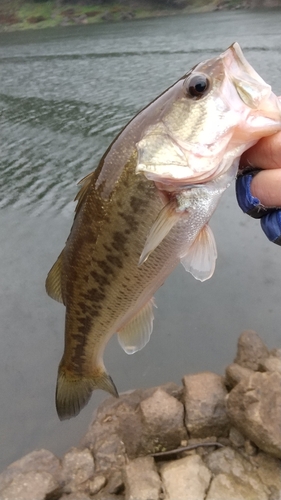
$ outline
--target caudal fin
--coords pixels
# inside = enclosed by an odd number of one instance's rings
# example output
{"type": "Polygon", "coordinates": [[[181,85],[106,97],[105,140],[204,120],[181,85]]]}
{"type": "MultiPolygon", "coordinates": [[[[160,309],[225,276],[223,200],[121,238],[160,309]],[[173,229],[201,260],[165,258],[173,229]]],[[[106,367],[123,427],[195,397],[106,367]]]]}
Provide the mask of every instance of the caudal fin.
{"type": "Polygon", "coordinates": [[[64,370],[64,367],[60,366],[58,374],[56,392],[56,407],[59,418],[61,420],[69,419],[79,414],[82,409],[88,402],[94,389],[101,389],[106,391],[118,398],[118,392],[110,376],[103,370],[99,376],[100,377],[86,377],[70,374],[64,370]]]}

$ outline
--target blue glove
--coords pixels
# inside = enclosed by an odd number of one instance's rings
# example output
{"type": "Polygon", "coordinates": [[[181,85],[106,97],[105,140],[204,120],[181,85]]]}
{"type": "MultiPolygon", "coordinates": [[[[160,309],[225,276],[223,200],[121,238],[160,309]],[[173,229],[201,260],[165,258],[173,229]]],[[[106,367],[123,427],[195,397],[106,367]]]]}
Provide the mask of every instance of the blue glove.
{"type": "Polygon", "coordinates": [[[238,175],[236,182],[236,195],[239,206],[244,212],[254,218],[260,218],[261,227],[269,240],[281,246],[281,208],[267,208],[260,203],[259,199],[253,196],[250,188],[253,177],[261,170],[246,170],[244,174],[238,175]]]}

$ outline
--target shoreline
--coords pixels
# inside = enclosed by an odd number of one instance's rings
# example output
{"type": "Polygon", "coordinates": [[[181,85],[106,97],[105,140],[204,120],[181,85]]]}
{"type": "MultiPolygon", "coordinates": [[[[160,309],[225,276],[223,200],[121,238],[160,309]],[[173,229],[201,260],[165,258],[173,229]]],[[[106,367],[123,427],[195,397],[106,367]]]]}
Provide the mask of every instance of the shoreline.
{"type": "Polygon", "coordinates": [[[281,349],[268,350],[257,333],[251,330],[245,330],[238,339],[237,354],[232,364],[228,365],[223,376],[208,371],[185,375],[181,387],[171,382],[160,386],[132,391],[120,395],[118,399],[111,397],[105,400],[94,413],[94,418],[80,443],[66,452],[62,459],[45,449],[33,451],[10,465],[0,474],[0,499],[14,500],[35,498],[39,500],[164,500],[197,500],[240,499],[271,500],[280,498],[281,486],[280,466],[281,462],[281,349]]]}
{"type": "MultiPolygon", "coordinates": [[[[56,0],[50,0],[46,2],[38,3],[25,3],[21,4],[19,0],[6,0],[0,7],[0,33],[57,27],[94,24],[108,22],[112,22],[129,21],[159,17],[194,14],[218,11],[248,10],[255,7],[255,0],[232,0],[226,1],[214,0],[206,4],[200,0],[196,0],[188,6],[182,8],[178,7],[156,8],[145,2],[138,0],[123,5],[119,3],[114,2],[103,5],[87,5],[66,3],[58,7],[56,0]]],[[[269,0],[263,8],[269,9],[281,7],[281,2],[278,0],[269,0]]]]}

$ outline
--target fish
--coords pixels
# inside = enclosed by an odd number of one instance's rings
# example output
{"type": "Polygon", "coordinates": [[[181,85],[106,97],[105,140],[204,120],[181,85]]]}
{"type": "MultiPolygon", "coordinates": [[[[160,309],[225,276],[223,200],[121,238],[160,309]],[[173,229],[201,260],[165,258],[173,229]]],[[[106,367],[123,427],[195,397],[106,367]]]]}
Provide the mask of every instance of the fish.
{"type": "Polygon", "coordinates": [[[239,45],[237,41],[221,54],[198,64],[141,111],[127,124],[108,148],[96,169],[81,181],[73,224],[64,248],[47,276],[46,290],[50,297],[65,304],[65,343],[63,356],[59,365],[56,392],[56,406],[58,417],[62,420],[76,416],[87,403],[95,389],[101,389],[117,397],[118,393],[114,383],[104,366],[103,355],[106,344],[115,333],[125,353],[132,354],[146,346],[152,333],[155,307],[154,294],[179,263],[198,280],[204,281],[210,278],[214,272],[217,255],[215,239],[208,223],[223,193],[236,175],[241,154],[262,137],[275,133],[281,129],[281,105],[271,88],[248,63],[239,45]]]}

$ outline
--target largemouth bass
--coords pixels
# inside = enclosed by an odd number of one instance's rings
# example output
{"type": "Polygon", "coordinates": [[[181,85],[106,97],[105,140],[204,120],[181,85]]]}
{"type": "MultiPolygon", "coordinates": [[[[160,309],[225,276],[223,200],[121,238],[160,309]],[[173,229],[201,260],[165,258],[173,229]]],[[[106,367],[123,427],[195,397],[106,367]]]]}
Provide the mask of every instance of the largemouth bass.
{"type": "Polygon", "coordinates": [[[142,349],[149,340],[153,325],[153,295],[179,262],[196,278],[203,281],[211,277],[214,271],[217,254],[215,241],[208,223],[222,194],[235,176],[241,154],[263,136],[272,134],[281,129],[281,106],[271,89],[247,62],[238,44],[235,43],[220,55],[197,65],[133,118],[112,143],[102,158],[96,170],[81,181],[81,188],[77,196],[76,212],[72,228],[64,248],[48,275],[46,285],[48,294],[65,305],[66,309],[64,354],[59,366],[56,393],[56,408],[60,419],[70,418],[78,414],[87,403],[94,389],[102,389],[117,397],[117,391],[103,364],[103,352],[108,341],[115,332],[123,349],[130,354],[142,349]]]}

